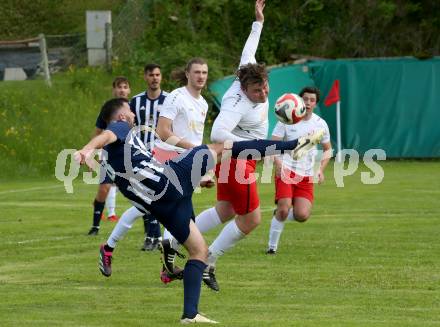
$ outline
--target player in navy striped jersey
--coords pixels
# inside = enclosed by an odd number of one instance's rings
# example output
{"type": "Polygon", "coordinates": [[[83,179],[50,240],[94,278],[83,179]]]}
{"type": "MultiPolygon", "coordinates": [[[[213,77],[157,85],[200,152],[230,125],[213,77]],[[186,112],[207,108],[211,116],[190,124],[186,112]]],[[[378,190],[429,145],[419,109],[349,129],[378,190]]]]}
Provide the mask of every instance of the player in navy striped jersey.
{"type": "MultiPolygon", "coordinates": [[[[137,126],[144,126],[145,130],[141,131],[141,138],[150,151],[154,151],[155,141],[155,131],[162,106],[168,93],[161,89],[162,74],[160,65],[151,62],[144,67],[144,79],[147,84],[147,90],[134,96],[130,102],[130,108],[135,114],[135,121],[137,126]]],[[[151,215],[143,215],[145,235],[144,243],[140,250],[151,251],[157,248],[161,238],[161,234],[160,225],[156,219],[151,215]]],[[[127,212],[127,221],[131,221],[141,213],[131,208],[127,212]]]]}
{"type": "MultiPolygon", "coordinates": [[[[98,235],[100,223],[105,205],[107,208],[109,221],[117,221],[118,219],[115,212],[116,202],[116,194],[117,188],[112,183],[108,177],[101,175],[102,180],[98,188],[98,191],[93,204],[93,217],[92,226],[87,235],[98,235]]],[[[113,80],[112,87],[112,93],[113,97],[124,98],[128,98],[131,91],[128,79],[123,76],[118,76],[113,80]]],[[[95,136],[100,134],[104,130],[106,129],[107,125],[99,113],[96,122],[95,127],[95,136]]]]}
{"type": "MultiPolygon", "coordinates": [[[[155,130],[161,108],[168,93],[161,89],[161,82],[162,78],[160,66],[158,64],[150,63],[145,66],[144,71],[144,79],[147,84],[147,88],[145,92],[138,94],[131,99],[130,103],[130,109],[135,115],[135,125],[141,126],[140,133],[140,137],[148,149],[154,152],[155,134],[155,130]]],[[[134,207],[131,207],[123,213],[120,220],[113,230],[109,238],[109,242],[116,247],[116,242],[124,236],[138,218],[143,216],[145,233],[145,239],[141,250],[147,251],[151,251],[157,248],[161,237],[160,225],[156,219],[150,214],[144,214],[134,207]]]]}
{"type": "MultiPolygon", "coordinates": [[[[144,213],[153,213],[157,218],[189,252],[189,259],[186,263],[183,276],[184,294],[184,307],[181,323],[218,323],[199,314],[198,309],[202,277],[206,264],[208,249],[205,241],[192,219],[193,214],[192,197],[195,186],[199,185],[202,176],[223,156],[237,158],[244,151],[252,149],[256,159],[293,150],[292,155],[299,157],[311,146],[320,141],[322,132],[298,140],[288,141],[254,140],[239,142],[227,142],[220,144],[200,145],[163,164],[158,162],[137,135],[136,130],[131,129],[134,125],[134,116],[125,99],[113,99],[106,102],[102,109],[102,116],[108,124],[107,130],[94,138],[74,155],[75,161],[93,166],[94,162],[93,158],[95,150],[104,147],[107,153],[107,160],[103,165],[111,178],[119,188],[120,192],[144,213]]],[[[100,271],[106,276],[110,276],[113,249],[108,243],[100,246],[100,271]]]]}

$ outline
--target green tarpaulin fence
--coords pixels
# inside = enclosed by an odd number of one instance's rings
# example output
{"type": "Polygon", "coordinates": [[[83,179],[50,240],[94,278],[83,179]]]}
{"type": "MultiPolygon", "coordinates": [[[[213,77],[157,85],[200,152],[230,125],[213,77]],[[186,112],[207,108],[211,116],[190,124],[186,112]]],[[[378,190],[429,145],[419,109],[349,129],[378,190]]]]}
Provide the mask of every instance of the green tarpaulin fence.
{"type": "MultiPolygon", "coordinates": [[[[341,130],[342,148],[356,150],[362,154],[370,149],[383,149],[389,158],[409,158],[414,157],[423,158],[440,157],[440,58],[436,57],[428,60],[420,60],[412,58],[313,61],[303,65],[292,65],[274,68],[270,72],[270,108],[281,94],[288,92],[298,93],[305,85],[314,85],[321,89],[322,99],[316,112],[324,118],[329,125],[333,143],[336,143],[336,120],[335,105],[325,108],[323,101],[335,79],[340,80],[341,98],[341,130]]],[[[214,93],[217,105],[220,105],[221,98],[232,82],[233,76],[210,84],[210,90],[214,93]]],[[[277,120],[270,111],[270,131],[277,120]]]]}

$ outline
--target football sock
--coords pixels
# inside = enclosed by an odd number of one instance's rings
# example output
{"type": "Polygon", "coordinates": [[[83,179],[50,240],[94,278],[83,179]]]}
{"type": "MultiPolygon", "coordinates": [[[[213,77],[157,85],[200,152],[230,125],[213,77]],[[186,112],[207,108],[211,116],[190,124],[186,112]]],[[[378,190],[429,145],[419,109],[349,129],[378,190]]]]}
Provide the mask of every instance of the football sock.
{"type": "Polygon", "coordinates": [[[184,288],[184,303],[183,318],[194,318],[198,313],[198,307],[200,296],[202,278],[203,272],[207,265],[201,261],[197,260],[188,260],[185,265],[183,282],[184,288]]]}
{"type": "Polygon", "coordinates": [[[135,207],[131,207],[125,211],[114,228],[111,234],[108,239],[106,244],[113,248],[115,248],[118,241],[123,238],[128,231],[136,220],[144,214],[135,207]]]}
{"type": "Polygon", "coordinates": [[[278,220],[277,220],[275,216],[273,216],[271,223],[271,225],[269,235],[269,241],[268,245],[270,249],[277,250],[277,247],[279,242],[280,236],[284,228],[285,223],[278,220]]]}
{"type": "Polygon", "coordinates": [[[149,214],[145,214],[143,217],[144,227],[145,236],[147,237],[154,238],[160,238],[161,236],[161,231],[159,222],[155,219],[153,215],[149,214]]]}
{"type": "Polygon", "coordinates": [[[220,233],[210,246],[209,249],[208,264],[214,266],[219,256],[223,255],[226,251],[233,247],[239,241],[245,237],[245,235],[238,227],[236,223],[235,219],[227,224],[220,233]]]}
{"type": "Polygon", "coordinates": [[[102,214],[104,208],[105,202],[99,202],[95,199],[93,204],[94,208],[93,217],[93,226],[95,227],[99,227],[102,214]]]}
{"type": "Polygon", "coordinates": [[[296,220],[295,219],[294,212],[293,213],[293,208],[290,208],[288,212],[287,220],[292,221],[296,220]]]}
{"type": "Polygon", "coordinates": [[[113,216],[117,213],[115,213],[116,199],[116,195],[117,187],[115,186],[111,186],[105,202],[105,205],[107,209],[107,215],[108,217],[113,216]]]}
{"type": "Polygon", "coordinates": [[[265,156],[277,155],[285,151],[289,151],[294,150],[298,143],[298,140],[286,141],[262,140],[251,140],[249,141],[242,141],[234,142],[232,146],[232,157],[234,158],[247,159],[251,157],[250,154],[253,153],[252,159],[257,160],[265,156]],[[241,155],[239,154],[243,151],[246,151],[241,155]]]}
{"type": "Polygon", "coordinates": [[[221,224],[221,221],[219,216],[214,206],[200,213],[195,219],[195,223],[201,233],[204,233],[210,230],[220,224],[221,224]]]}

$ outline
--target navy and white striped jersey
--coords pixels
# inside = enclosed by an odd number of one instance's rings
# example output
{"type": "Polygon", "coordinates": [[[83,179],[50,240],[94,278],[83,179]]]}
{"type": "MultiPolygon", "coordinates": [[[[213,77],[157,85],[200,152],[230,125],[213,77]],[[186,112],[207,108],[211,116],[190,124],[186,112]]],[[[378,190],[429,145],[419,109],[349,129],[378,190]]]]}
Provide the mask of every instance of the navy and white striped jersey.
{"type": "Polygon", "coordinates": [[[144,126],[147,128],[147,132],[141,132],[141,138],[144,143],[150,151],[154,148],[155,135],[155,131],[157,123],[159,116],[160,110],[163,104],[168,93],[162,90],[159,97],[155,99],[150,99],[147,94],[147,92],[143,92],[134,96],[131,100],[129,104],[132,111],[136,117],[136,126],[144,126]]]}

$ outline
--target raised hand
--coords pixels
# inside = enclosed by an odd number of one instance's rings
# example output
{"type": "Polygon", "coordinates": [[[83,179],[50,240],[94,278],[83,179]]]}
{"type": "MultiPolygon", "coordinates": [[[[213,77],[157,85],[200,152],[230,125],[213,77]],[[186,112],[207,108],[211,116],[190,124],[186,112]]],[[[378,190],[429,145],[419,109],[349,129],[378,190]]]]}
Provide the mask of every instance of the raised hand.
{"type": "Polygon", "coordinates": [[[264,16],[263,12],[265,5],[265,0],[256,0],[255,7],[255,11],[256,21],[263,23],[264,21],[264,16]]]}

